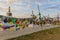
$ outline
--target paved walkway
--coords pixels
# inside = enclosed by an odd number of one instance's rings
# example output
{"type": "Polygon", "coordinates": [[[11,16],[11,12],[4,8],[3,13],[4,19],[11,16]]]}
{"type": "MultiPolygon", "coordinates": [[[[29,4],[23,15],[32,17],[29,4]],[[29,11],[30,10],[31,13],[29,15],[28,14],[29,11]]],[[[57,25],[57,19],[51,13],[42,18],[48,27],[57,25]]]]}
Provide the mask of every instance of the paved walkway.
{"type": "Polygon", "coordinates": [[[16,31],[10,31],[8,30],[4,31],[0,31],[0,40],[4,40],[10,38],[16,37],[28,34],[32,34],[31,33],[39,31],[48,29],[58,27],[60,27],[60,26],[56,25],[45,25],[41,27],[37,25],[34,25],[34,27],[27,27],[27,28],[16,31]]]}

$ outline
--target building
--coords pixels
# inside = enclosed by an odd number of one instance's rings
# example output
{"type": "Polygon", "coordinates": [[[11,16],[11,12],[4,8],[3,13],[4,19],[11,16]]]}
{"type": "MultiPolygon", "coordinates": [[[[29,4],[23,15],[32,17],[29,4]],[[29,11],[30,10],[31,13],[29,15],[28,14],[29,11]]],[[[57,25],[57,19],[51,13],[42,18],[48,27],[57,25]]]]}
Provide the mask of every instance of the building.
{"type": "Polygon", "coordinates": [[[7,16],[11,17],[12,15],[10,6],[9,5],[8,10],[7,16]]]}

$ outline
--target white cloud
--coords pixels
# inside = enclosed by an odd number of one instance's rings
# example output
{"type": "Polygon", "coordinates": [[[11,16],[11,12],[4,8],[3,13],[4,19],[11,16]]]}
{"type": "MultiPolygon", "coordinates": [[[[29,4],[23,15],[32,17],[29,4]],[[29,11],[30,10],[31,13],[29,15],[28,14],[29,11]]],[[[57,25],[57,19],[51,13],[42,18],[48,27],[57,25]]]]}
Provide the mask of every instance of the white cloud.
{"type": "Polygon", "coordinates": [[[18,0],[6,0],[9,5],[17,1],[18,0]]]}
{"type": "Polygon", "coordinates": [[[19,16],[17,17],[24,18],[30,18],[31,16],[31,14],[28,14],[24,13],[19,16]]]}
{"type": "Polygon", "coordinates": [[[31,5],[27,4],[29,5],[26,5],[26,8],[29,9],[31,8],[31,5]]]}
{"type": "Polygon", "coordinates": [[[19,15],[17,14],[12,15],[17,18],[27,18],[31,17],[31,13],[27,13],[23,12],[23,13],[19,15]]]}
{"type": "Polygon", "coordinates": [[[33,12],[36,16],[38,13],[38,8],[35,8],[33,11],[33,12]]]}
{"type": "Polygon", "coordinates": [[[40,2],[36,2],[37,5],[41,6],[42,4],[40,2]]]}

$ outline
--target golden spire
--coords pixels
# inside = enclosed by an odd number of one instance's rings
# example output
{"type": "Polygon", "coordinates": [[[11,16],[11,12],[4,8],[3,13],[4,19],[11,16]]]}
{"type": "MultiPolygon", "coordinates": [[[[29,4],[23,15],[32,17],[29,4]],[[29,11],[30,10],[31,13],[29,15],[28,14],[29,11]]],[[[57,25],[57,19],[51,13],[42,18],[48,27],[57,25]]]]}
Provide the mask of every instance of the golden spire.
{"type": "Polygon", "coordinates": [[[10,13],[11,12],[10,7],[9,5],[8,12],[10,13]]]}

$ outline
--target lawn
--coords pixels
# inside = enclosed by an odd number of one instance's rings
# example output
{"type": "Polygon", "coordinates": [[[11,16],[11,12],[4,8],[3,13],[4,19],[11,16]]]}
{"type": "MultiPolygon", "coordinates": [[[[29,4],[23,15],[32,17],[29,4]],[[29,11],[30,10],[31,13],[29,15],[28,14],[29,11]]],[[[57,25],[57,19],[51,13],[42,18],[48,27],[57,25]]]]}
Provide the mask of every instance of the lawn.
{"type": "Polygon", "coordinates": [[[15,38],[7,39],[10,40],[60,40],[60,28],[52,28],[54,29],[45,30],[37,32],[27,35],[21,36],[15,38]]]}

